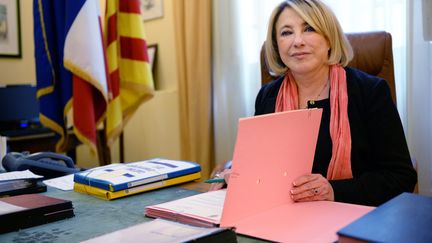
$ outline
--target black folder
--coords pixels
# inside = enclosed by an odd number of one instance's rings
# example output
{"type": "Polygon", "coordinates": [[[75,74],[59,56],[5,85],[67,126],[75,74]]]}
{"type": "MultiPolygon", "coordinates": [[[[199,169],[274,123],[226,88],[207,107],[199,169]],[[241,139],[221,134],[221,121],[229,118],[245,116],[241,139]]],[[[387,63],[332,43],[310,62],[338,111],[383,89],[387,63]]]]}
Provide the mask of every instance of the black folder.
{"type": "Polygon", "coordinates": [[[18,180],[14,180],[0,181],[0,197],[11,196],[26,194],[45,192],[46,192],[47,188],[45,184],[40,180],[42,179],[16,179],[18,180]]]}
{"type": "Polygon", "coordinates": [[[372,211],[343,228],[338,232],[339,238],[339,243],[352,242],[390,242],[394,243],[401,242],[432,242],[432,232],[431,228],[432,222],[432,197],[409,193],[403,193],[378,207],[372,211]]]}
{"type": "Polygon", "coordinates": [[[0,198],[0,204],[2,209],[0,213],[0,233],[3,233],[30,227],[55,221],[75,216],[74,215],[72,201],[50,197],[40,194],[26,194],[10,197],[0,198]]]}

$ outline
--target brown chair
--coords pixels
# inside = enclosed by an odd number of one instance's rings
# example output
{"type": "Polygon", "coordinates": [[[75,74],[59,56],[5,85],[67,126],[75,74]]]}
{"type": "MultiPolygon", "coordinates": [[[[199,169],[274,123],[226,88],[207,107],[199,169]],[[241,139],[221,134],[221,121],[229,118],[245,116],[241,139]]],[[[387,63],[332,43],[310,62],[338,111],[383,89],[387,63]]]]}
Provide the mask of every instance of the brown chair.
{"type": "MultiPolygon", "coordinates": [[[[378,76],[386,80],[389,84],[393,100],[396,104],[396,95],[393,58],[392,49],[392,39],[390,33],[383,31],[378,31],[374,32],[350,33],[346,34],[346,35],[352,46],[354,53],[354,57],[348,66],[359,69],[374,76],[378,76]]],[[[265,60],[265,49],[263,44],[261,51],[261,75],[262,85],[275,79],[270,73],[265,60]]]]}

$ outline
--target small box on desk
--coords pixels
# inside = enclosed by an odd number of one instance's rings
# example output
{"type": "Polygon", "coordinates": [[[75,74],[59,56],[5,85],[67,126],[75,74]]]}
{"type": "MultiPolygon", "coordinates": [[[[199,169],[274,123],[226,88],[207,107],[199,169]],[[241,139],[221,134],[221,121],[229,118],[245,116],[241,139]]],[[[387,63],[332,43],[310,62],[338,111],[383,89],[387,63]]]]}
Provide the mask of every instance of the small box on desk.
{"type": "Polygon", "coordinates": [[[74,209],[71,201],[47,196],[39,194],[24,194],[26,195],[21,195],[3,198],[0,198],[1,211],[0,212],[0,233],[4,233],[26,228],[52,222],[72,217],[74,216],[74,209]]]}
{"type": "Polygon", "coordinates": [[[339,243],[364,242],[432,242],[432,233],[431,229],[432,221],[432,197],[423,196],[410,193],[403,193],[389,201],[343,228],[338,232],[339,238],[339,243]]]}

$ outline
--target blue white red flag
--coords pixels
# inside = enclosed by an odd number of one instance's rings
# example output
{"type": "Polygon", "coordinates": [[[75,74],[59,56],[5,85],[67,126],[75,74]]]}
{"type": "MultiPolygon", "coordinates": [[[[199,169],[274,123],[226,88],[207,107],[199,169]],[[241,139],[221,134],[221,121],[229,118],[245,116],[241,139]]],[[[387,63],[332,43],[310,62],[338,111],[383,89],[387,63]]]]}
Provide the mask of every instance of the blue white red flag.
{"type": "Polygon", "coordinates": [[[74,132],[81,141],[91,146],[92,150],[96,152],[96,129],[99,123],[103,121],[108,100],[106,64],[103,45],[99,1],[74,0],[68,1],[34,0],[34,30],[36,69],[38,96],[40,104],[40,118],[42,123],[57,133],[59,137],[57,145],[57,151],[65,151],[68,139],[67,132],[68,123],[74,127],[74,132]],[[73,122],[67,120],[68,114],[73,107],[73,122]]]}

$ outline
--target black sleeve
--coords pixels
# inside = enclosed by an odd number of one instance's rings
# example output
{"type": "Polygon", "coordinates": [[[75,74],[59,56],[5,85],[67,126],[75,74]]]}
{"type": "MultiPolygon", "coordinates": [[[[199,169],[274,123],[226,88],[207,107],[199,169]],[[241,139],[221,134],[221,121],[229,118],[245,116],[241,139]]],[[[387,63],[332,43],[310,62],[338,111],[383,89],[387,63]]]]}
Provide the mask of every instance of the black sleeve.
{"type": "Polygon", "coordinates": [[[400,118],[397,110],[391,98],[390,91],[386,81],[381,80],[370,85],[364,93],[363,105],[359,112],[358,120],[354,121],[349,121],[357,125],[362,133],[361,143],[367,144],[367,148],[364,153],[352,154],[352,161],[353,179],[339,180],[330,181],[333,188],[336,201],[343,202],[377,206],[398,195],[403,192],[412,192],[417,181],[417,174],[413,167],[400,118]]]}
{"type": "Polygon", "coordinates": [[[263,106],[264,108],[263,101],[263,96],[264,90],[263,92],[264,87],[262,87],[257,95],[255,102],[255,111],[254,116],[263,114],[263,106]]]}
{"type": "Polygon", "coordinates": [[[258,94],[257,95],[255,102],[255,115],[259,115],[273,113],[275,112],[275,106],[277,97],[279,90],[280,87],[284,78],[283,75],[275,80],[262,86],[258,94]]]}

